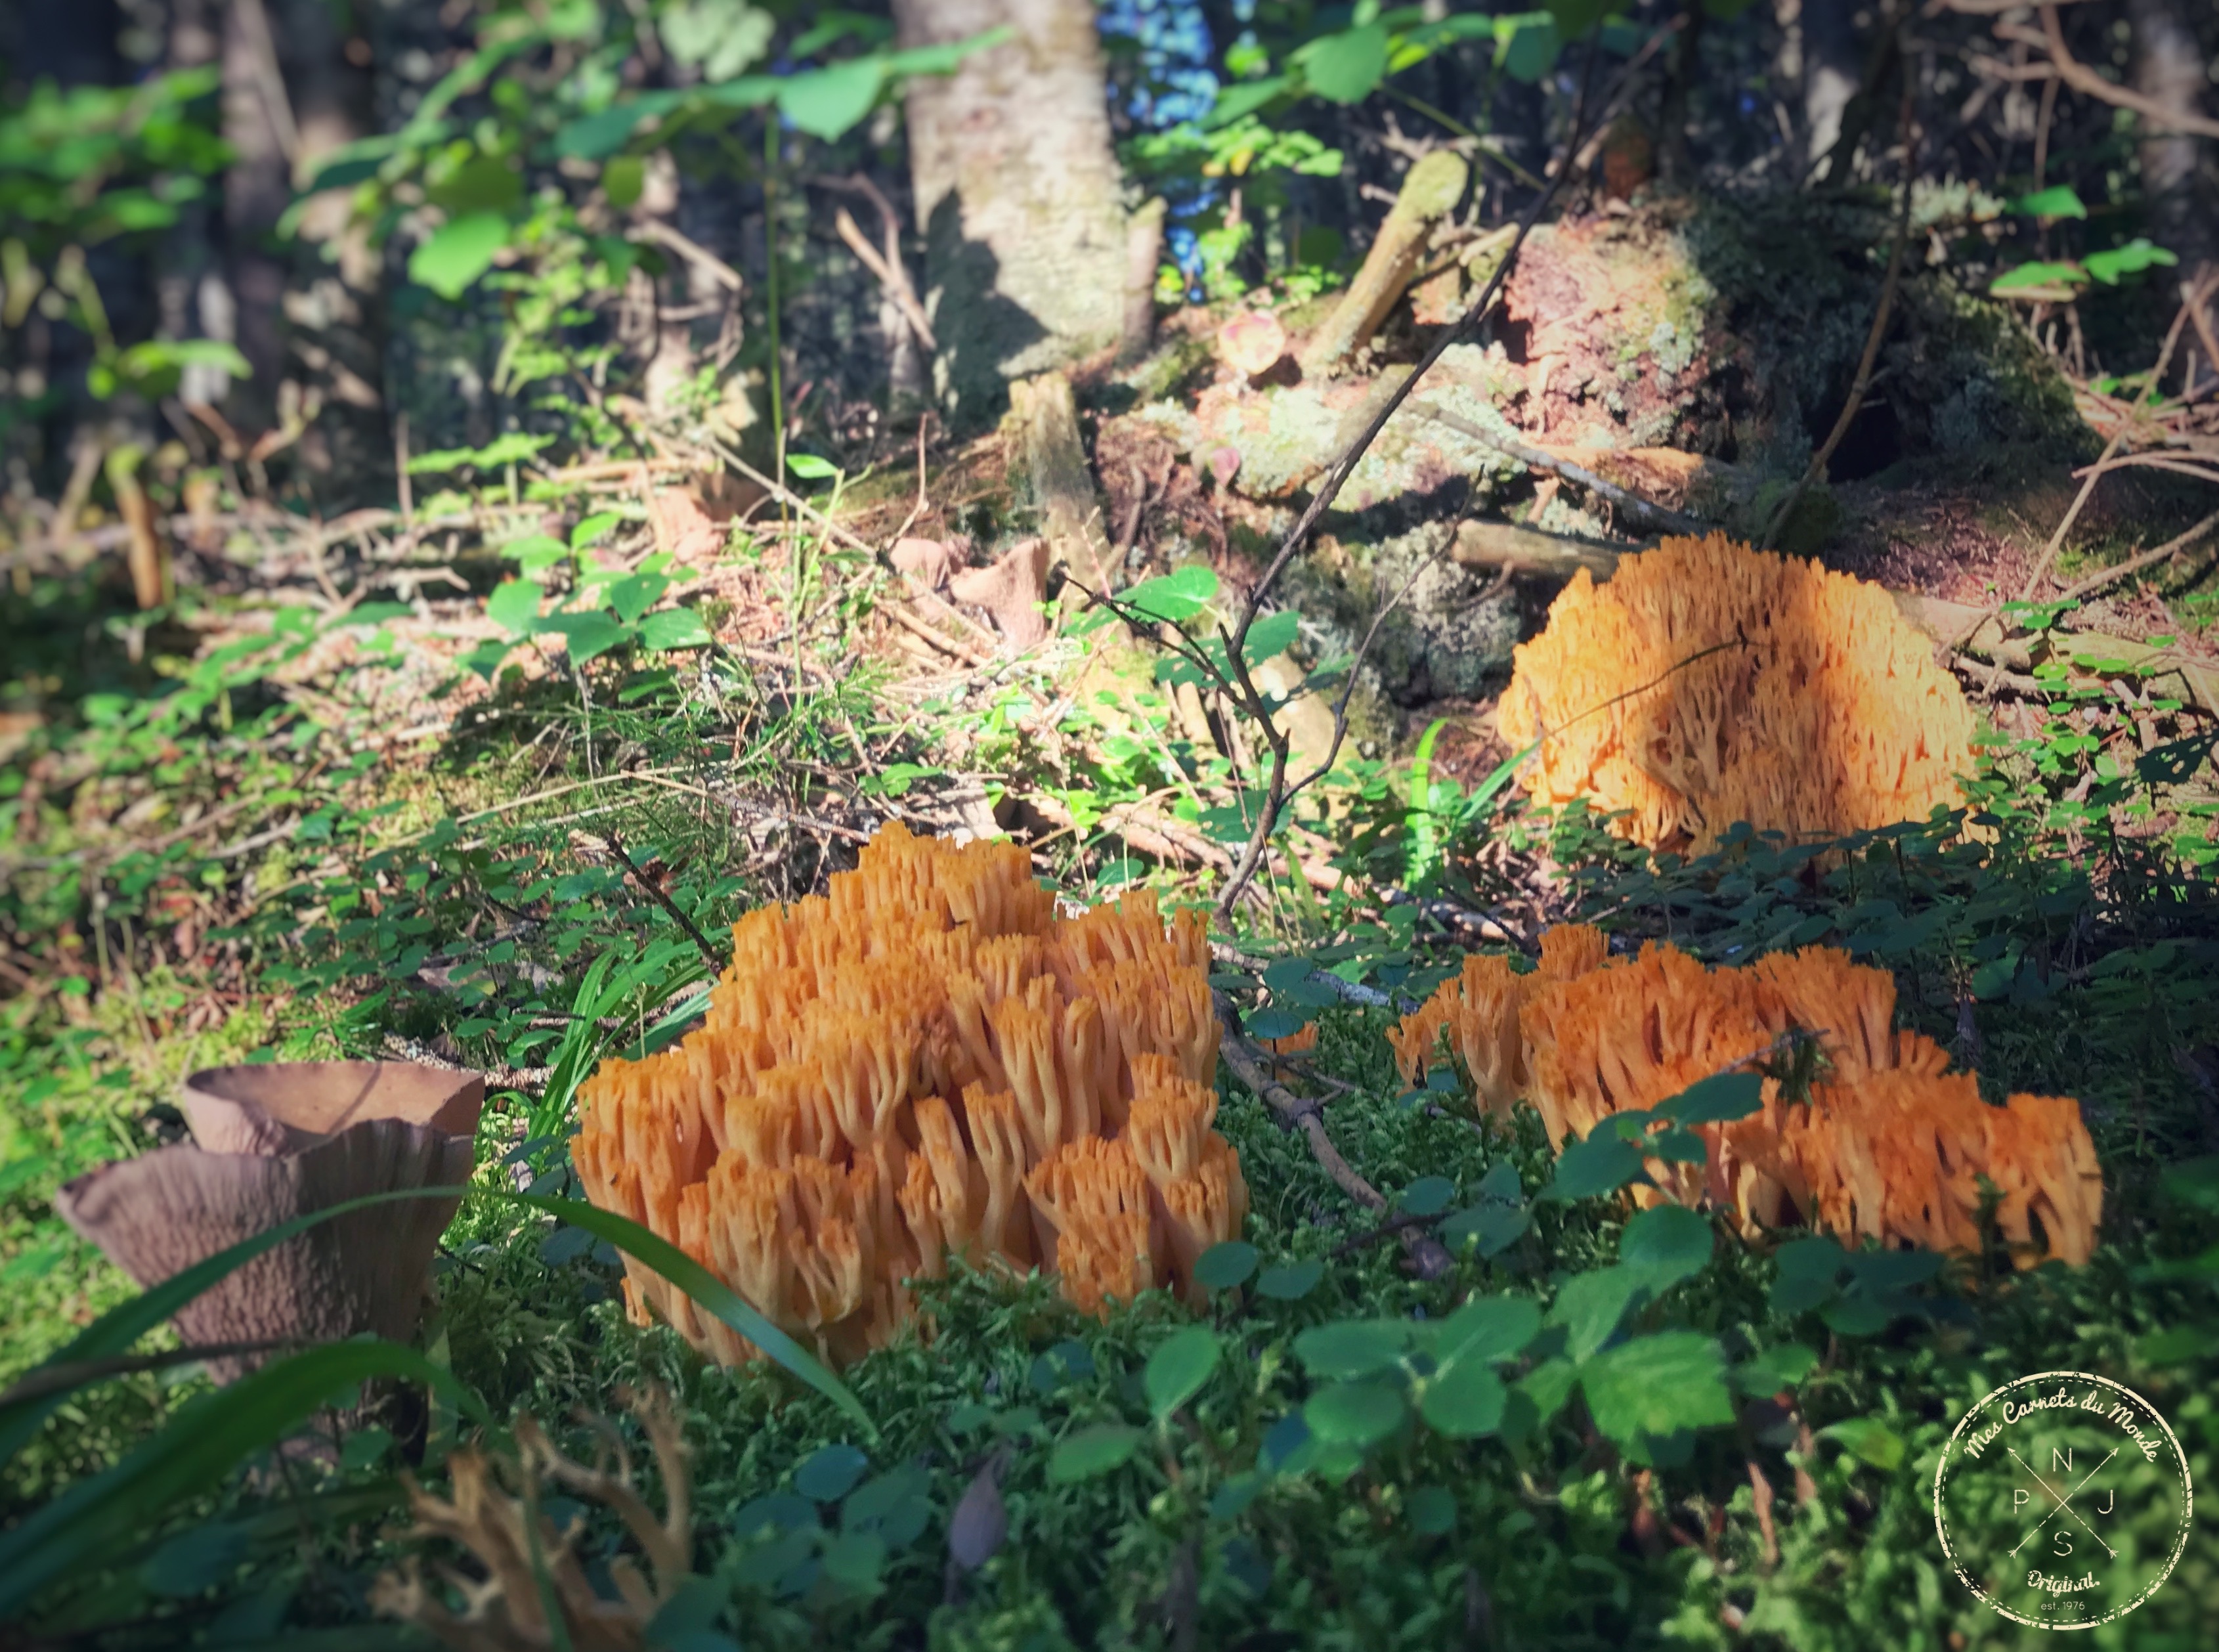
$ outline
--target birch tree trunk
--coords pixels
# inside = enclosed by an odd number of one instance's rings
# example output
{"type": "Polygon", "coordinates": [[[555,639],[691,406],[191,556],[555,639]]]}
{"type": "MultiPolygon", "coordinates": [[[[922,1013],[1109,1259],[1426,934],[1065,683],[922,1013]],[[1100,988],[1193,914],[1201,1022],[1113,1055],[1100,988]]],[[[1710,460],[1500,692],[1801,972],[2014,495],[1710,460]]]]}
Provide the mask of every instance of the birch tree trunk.
{"type": "Polygon", "coordinates": [[[956,424],[973,427],[998,417],[1007,406],[1009,381],[1069,363],[1117,342],[1124,308],[1128,237],[1106,103],[1107,76],[1090,0],[893,0],[898,37],[904,47],[950,42],[1007,25],[1014,38],[967,58],[953,76],[913,78],[905,96],[916,210],[926,243],[927,307],[936,340],[935,388],[956,424]]]}
{"type": "MultiPolygon", "coordinates": [[[[2219,143],[2145,119],[2138,147],[2142,187],[2152,224],[2153,238],[2179,257],[2179,283],[2161,283],[2160,308],[2170,313],[2179,292],[2219,259],[2219,143]]],[[[2175,116],[2191,119],[2205,115],[2206,67],[2195,31],[2179,0],[2129,0],[2127,9],[2132,30],[2135,90],[2175,116]]],[[[2219,336],[2219,305],[2208,307],[2202,326],[2185,342],[2182,388],[2191,390],[2219,376],[2219,363],[2210,359],[2210,340],[2219,336]]]]}

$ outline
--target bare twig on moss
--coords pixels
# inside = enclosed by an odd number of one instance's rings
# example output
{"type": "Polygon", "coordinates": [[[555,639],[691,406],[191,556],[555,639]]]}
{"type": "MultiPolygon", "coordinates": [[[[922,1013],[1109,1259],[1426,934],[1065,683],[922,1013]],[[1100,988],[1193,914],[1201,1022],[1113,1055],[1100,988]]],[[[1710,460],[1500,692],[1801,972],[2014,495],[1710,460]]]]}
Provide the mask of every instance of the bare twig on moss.
{"type": "Polygon", "coordinates": [[[2079,600],[2126,577],[2171,559],[2219,528],[2219,512],[2215,512],[2173,539],[2087,577],[2060,592],[2059,600],[2079,600]]]}
{"type": "Polygon", "coordinates": [[[625,866],[638,886],[657,902],[695,944],[712,975],[721,972],[727,960],[720,959],[705,935],[656,879],[651,879],[631,858],[613,830],[601,835],[612,854],[625,866]]]}
{"type": "MultiPolygon", "coordinates": [[[[1317,1101],[1296,1095],[1271,1075],[1277,1059],[1264,1052],[1242,1033],[1232,1003],[1221,992],[1212,991],[1221,1024],[1225,1028],[1220,1045],[1222,1059],[1246,1087],[1263,1101],[1284,1127],[1301,1130],[1317,1164],[1350,1198],[1370,1211],[1383,1212],[1389,1207],[1386,1198],[1350,1164],[1330,1140],[1317,1101]]],[[[1415,1229],[1404,1229],[1399,1233],[1415,1273],[1423,1279],[1439,1279],[1451,1270],[1451,1258],[1436,1239],[1415,1229]]]]}

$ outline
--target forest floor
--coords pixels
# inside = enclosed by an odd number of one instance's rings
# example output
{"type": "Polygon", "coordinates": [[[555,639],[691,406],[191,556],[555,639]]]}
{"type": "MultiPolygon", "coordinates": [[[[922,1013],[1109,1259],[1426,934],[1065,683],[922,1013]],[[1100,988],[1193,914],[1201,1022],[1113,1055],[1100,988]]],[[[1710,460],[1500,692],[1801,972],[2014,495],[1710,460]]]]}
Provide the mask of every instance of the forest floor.
{"type": "MultiPolygon", "coordinates": [[[[1220,956],[1220,984],[1321,1028],[1302,1073],[1343,1157],[1420,1226],[1502,1205],[1520,1232],[1425,1280],[1258,1097],[1229,1081],[1220,1117],[1252,1187],[1260,1289],[1217,1292],[1208,1322],[1249,1355],[1128,1464],[1086,1477],[1050,1472],[1059,1441],[1150,1417],[1139,1376],[1184,1309],[1155,1295],[1093,1321],[1043,1288],[966,1275],[926,1290],[936,1339],[907,1338],[844,1374],[880,1430],[865,1468],[840,1468],[857,1437],[837,1409],[761,1367],[724,1373],[621,1314],[612,1251],[552,1218],[473,1203],[447,1238],[425,1347],[498,1418],[616,1414],[620,1387],[652,1382],[681,1398],[700,1579],[660,1630],[779,1645],[2016,1645],[1949,1577],[1930,1512],[1932,1463],[1956,1413],[1998,1381],[2060,1368],[2115,1376],[2166,1411],[2201,1477],[2219,1462],[2219,948],[2212,708],[2195,703],[2216,605],[2154,571],[2020,624],[2022,664],[1960,663],[1993,733],[1974,792],[1995,840],[1908,827],[1815,854],[1744,841],[1696,862],[1648,861],[1581,817],[1548,819],[1482,783],[1506,757],[1484,699],[1409,705],[1299,823],[1346,881],[1323,899],[1299,876],[1268,877],[1220,956]],[[1823,941],[1897,972],[1902,1016],[1979,1069],[1984,1090],[2078,1096],[2106,1170],[2104,1239],[2089,1266],[2017,1272],[1994,1256],[1883,1283],[1837,1272],[1799,1297],[1766,1246],[1730,1236],[1631,1314],[1645,1338],[1700,1330],[1747,1373],[1732,1419],[1645,1463],[1615,1445],[1529,1355],[1525,1421],[1473,1439],[1408,1431],[1337,1470],[1303,1458],[1295,1339],[1322,1325],[1444,1314],[1469,1290],[1563,1305],[1568,1282],[1610,1265],[1629,1226],[1610,1199],[1545,1204],[1551,1156],[1531,1116],[1508,1129],[1395,1077],[1377,999],[1426,992],[1466,946],[1576,917],[1720,960],[1823,941]],[[969,1577],[949,1560],[958,1513],[991,1462],[1006,1531],[969,1577]],[[2137,644],[2136,669],[2044,640],[2084,632],[2137,644]]],[[[1197,739],[1147,672],[1103,674],[1107,646],[1064,634],[1015,653],[989,612],[917,593],[878,560],[895,535],[1006,537],[1015,457],[998,436],[959,452],[890,445],[876,476],[815,478],[730,520],[656,472],[458,465],[443,497],[320,524],[243,499],[177,530],[177,600],[144,619],[121,607],[97,535],[19,579],[5,608],[13,699],[0,729],[0,1382],[45,1361],[134,1288],[51,1212],[64,1181],[183,1133],[173,1096],[187,1071],[246,1059],[396,1056],[488,1073],[482,1180],[562,1193],[572,1089],[596,1055],[688,1006],[703,969],[672,908],[713,934],[749,908],[815,891],[882,823],[1024,834],[1041,875],[1078,902],[1146,882],[1175,902],[1207,891],[1246,829],[1233,758],[1197,739]],[[1163,828],[1146,856],[1092,833],[1116,810],[1163,828]],[[558,630],[510,599],[522,569],[565,601],[558,630]]],[[[438,1420],[356,1433],[334,1461],[208,1479],[72,1570],[42,1602],[54,1629],[119,1644],[356,1644],[370,1581],[426,1544],[403,1530],[400,1469],[441,1470],[438,1420]]],[[[1967,488],[1906,474],[1847,485],[1831,562],[1902,590],[1983,608],[2017,592],[2073,498],[2065,473],[1967,488]]],[[[8,1465],[4,1508],[31,1509],[124,1456],[207,1388],[196,1365],[138,1368],[84,1389],[8,1465]]],[[[2164,1590],[2101,1644],[2195,1647],[2219,1608],[2219,1552],[2199,1535],[2164,1590]]],[[[2155,543],[2179,506],[2126,481],[2100,492],[2056,574],[2068,584],[2155,543]]],[[[1184,538],[1237,593],[1254,558],[1159,497],[1128,539],[1184,538]]],[[[614,1518],[570,1501],[600,1575],[625,1543],[614,1518]]]]}

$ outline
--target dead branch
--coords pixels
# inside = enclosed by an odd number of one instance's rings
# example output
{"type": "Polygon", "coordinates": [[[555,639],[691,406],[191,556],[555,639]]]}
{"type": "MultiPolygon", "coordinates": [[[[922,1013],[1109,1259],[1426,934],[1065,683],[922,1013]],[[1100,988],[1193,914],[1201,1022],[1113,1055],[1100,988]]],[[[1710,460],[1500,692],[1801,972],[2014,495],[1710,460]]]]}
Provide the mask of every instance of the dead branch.
{"type": "Polygon", "coordinates": [[[1481,442],[1533,469],[1563,478],[1625,512],[1651,523],[1667,532],[1699,535],[1707,531],[1708,523],[1650,500],[1574,463],[1556,456],[1508,436],[1498,435],[1473,422],[1424,402],[1413,404],[1413,411],[1473,439],[1481,442]]]}
{"type": "Polygon", "coordinates": [[[2171,558],[2210,534],[2219,524],[2219,512],[2215,512],[2173,539],[2087,577],[2060,593],[2060,600],[2078,600],[2118,581],[2171,558]]]}

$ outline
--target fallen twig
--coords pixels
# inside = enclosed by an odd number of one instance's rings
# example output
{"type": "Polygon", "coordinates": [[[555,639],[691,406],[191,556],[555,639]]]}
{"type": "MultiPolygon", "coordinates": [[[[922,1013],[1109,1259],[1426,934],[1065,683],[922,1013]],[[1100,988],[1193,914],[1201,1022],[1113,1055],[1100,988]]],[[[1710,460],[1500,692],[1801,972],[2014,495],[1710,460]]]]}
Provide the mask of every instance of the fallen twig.
{"type": "Polygon", "coordinates": [[[1700,535],[1707,531],[1708,523],[1647,500],[1574,463],[1556,456],[1510,437],[1500,435],[1428,403],[1416,403],[1412,411],[1504,453],[1533,469],[1560,476],[1624,511],[1653,523],[1656,527],[1673,533],[1700,535]]]}
{"type": "MultiPolygon", "coordinates": [[[[1370,1211],[1383,1212],[1389,1207],[1384,1196],[1351,1166],[1331,1141],[1317,1102],[1295,1095],[1270,1075],[1276,1059],[1262,1051],[1239,1030],[1240,1022],[1228,998],[1214,990],[1213,994],[1221,1027],[1221,1053],[1228,1067],[1288,1127],[1301,1129],[1318,1164],[1347,1196],[1370,1211]]],[[[1452,1269],[1452,1258],[1435,1238],[1414,1229],[1404,1229],[1399,1233],[1417,1276],[1429,1280],[1443,1277],[1452,1269]]]]}

